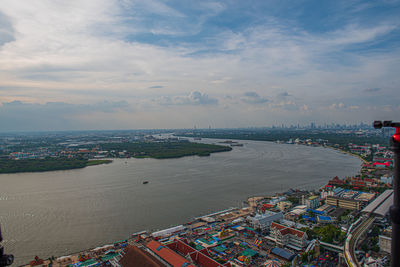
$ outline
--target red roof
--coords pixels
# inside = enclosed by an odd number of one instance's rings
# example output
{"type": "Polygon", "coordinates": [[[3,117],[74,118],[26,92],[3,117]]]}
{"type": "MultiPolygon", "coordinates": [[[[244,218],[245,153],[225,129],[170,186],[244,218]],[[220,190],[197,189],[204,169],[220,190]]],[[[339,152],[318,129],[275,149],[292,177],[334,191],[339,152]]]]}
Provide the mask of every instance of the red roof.
{"type": "Polygon", "coordinates": [[[163,245],[159,242],[153,240],[149,242],[146,246],[150,249],[156,254],[167,262],[171,265],[175,267],[180,267],[185,264],[188,266],[195,267],[194,265],[190,264],[190,262],[183,257],[179,255],[175,252],[167,247],[163,245]]]}
{"type": "Polygon", "coordinates": [[[392,163],[388,161],[384,163],[376,162],[373,163],[374,166],[380,165],[381,166],[385,166],[389,167],[391,164],[392,163]]]}
{"type": "Polygon", "coordinates": [[[352,181],[352,185],[365,185],[365,182],[363,181],[352,181]]]}
{"type": "Polygon", "coordinates": [[[180,241],[182,240],[176,240],[176,241],[167,245],[170,248],[175,251],[177,251],[184,255],[190,254],[189,255],[194,262],[200,266],[207,267],[216,267],[227,266],[231,266],[230,263],[220,264],[210,257],[210,255],[207,249],[205,248],[199,251],[193,248],[186,243],[185,242],[187,240],[180,241]]]}
{"type": "Polygon", "coordinates": [[[282,235],[284,235],[289,234],[299,236],[297,237],[302,238],[304,234],[304,232],[297,230],[296,229],[281,225],[274,222],[271,224],[271,228],[275,228],[279,230],[282,235]]]}
{"type": "Polygon", "coordinates": [[[129,245],[125,248],[123,257],[119,260],[120,265],[124,267],[133,267],[137,266],[146,267],[161,267],[166,265],[162,263],[148,252],[140,249],[135,246],[129,245]]]}
{"type": "Polygon", "coordinates": [[[274,222],[272,222],[271,227],[272,228],[277,228],[279,230],[284,229],[282,228],[286,228],[287,227],[274,222]]]}
{"type": "Polygon", "coordinates": [[[266,203],[262,205],[264,206],[263,207],[267,208],[271,208],[275,206],[276,205],[266,203]]]}
{"type": "Polygon", "coordinates": [[[386,161],[391,161],[394,159],[388,158],[374,158],[375,160],[386,161]]]}
{"type": "Polygon", "coordinates": [[[345,182],[345,181],[340,179],[336,176],[327,183],[329,184],[334,184],[332,185],[339,184],[344,184],[345,182]]]}
{"type": "Polygon", "coordinates": [[[177,251],[184,255],[186,255],[192,252],[194,252],[197,250],[180,240],[176,240],[175,242],[166,245],[169,247],[169,248],[175,251],[177,251]]]}

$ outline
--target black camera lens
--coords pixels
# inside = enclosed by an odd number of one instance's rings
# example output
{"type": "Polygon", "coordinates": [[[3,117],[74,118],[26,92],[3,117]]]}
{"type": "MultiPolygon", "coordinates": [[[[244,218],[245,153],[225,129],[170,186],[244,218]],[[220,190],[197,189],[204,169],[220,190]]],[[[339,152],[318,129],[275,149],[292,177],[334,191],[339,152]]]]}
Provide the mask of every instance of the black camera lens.
{"type": "Polygon", "coordinates": [[[383,125],[382,121],[374,121],[373,126],[375,129],[379,129],[383,127],[383,125]]]}

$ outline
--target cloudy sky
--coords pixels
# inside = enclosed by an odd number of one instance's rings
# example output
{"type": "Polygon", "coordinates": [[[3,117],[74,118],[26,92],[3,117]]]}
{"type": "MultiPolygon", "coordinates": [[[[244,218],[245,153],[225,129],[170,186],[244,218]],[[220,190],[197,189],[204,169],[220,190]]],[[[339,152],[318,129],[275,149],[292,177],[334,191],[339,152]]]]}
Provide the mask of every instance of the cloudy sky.
{"type": "Polygon", "coordinates": [[[232,127],[269,126],[274,124],[347,123],[370,122],[376,119],[400,120],[400,2],[396,0],[363,1],[347,0],[324,1],[282,0],[215,1],[163,0],[0,0],[0,131],[19,130],[134,129],[153,128],[232,127]]]}

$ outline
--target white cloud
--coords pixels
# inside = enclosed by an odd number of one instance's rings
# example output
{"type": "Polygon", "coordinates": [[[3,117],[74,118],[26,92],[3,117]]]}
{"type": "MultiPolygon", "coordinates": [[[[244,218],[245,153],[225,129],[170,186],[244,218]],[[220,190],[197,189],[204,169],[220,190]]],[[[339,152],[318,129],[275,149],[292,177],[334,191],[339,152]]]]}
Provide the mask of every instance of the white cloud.
{"type": "MultiPolygon", "coordinates": [[[[400,52],[398,48],[388,49],[354,50],[355,45],[374,44],[399,29],[397,22],[386,20],[371,26],[364,25],[354,20],[349,24],[321,33],[309,32],[297,25],[289,25],[285,20],[266,16],[262,23],[252,23],[239,29],[220,28],[224,30],[209,29],[204,26],[208,18],[216,16],[227,8],[223,3],[215,2],[193,3],[197,11],[201,10],[200,18],[192,18],[182,10],[172,7],[171,2],[114,0],[56,1],[44,0],[39,2],[3,0],[0,9],[0,101],[24,100],[33,103],[60,102],[93,105],[105,99],[111,102],[125,100],[141,103],[134,109],[146,108],[146,112],[169,113],[171,108],[166,106],[179,106],[182,113],[194,107],[213,106],[213,109],[203,110],[209,117],[216,117],[217,112],[244,124],[253,116],[253,124],[263,125],[269,123],[259,111],[275,112],[276,118],[288,119],[277,111],[289,112],[298,119],[298,110],[307,111],[310,117],[320,118],[319,108],[363,110],[363,106],[377,100],[368,98],[380,95],[377,112],[387,112],[383,106],[400,101],[397,92],[400,81],[398,75],[400,52]],[[163,34],[176,38],[180,36],[187,38],[208,30],[216,31],[212,36],[196,41],[177,41],[170,45],[166,42],[142,43],[129,36],[144,33],[163,34]],[[202,90],[188,93],[187,88],[195,87],[202,90]],[[336,99],[334,104],[325,99],[336,99]],[[240,115],[243,109],[248,115],[240,115]],[[223,97],[229,94],[233,99],[223,97]],[[154,98],[160,105],[154,105],[154,98]]],[[[354,113],[354,120],[363,119],[362,115],[354,113]]]]}
{"type": "Polygon", "coordinates": [[[173,96],[175,97],[165,96],[155,100],[157,102],[162,105],[217,105],[218,103],[218,99],[210,97],[207,94],[196,91],[192,91],[189,95],[185,96],[173,96]]]}
{"type": "Polygon", "coordinates": [[[334,103],[330,105],[329,108],[330,109],[332,110],[337,109],[343,109],[345,107],[344,103],[334,103]]]}
{"type": "Polygon", "coordinates": [[[250,104],[263,104],[269,102],[269,99],[264,97],[261,97],[258,93],[254,92],[246,92],[242,95],[244,96],[240,99],[244,102],[250,104]]]}

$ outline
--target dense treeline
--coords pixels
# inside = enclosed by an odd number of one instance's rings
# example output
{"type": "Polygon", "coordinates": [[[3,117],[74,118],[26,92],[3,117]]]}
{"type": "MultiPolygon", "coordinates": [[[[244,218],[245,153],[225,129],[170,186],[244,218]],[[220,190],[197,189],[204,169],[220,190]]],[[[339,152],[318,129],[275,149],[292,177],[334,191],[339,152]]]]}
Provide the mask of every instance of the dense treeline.
{"type": "Polygon", "coordinates": [[[71,169],[82,168],[87,166],[88,160],[86,159],[75,159],[53,158],[49,158],[45,159],[23,159],[19,160],[5,159],[0,159],[0,173],[6,173],[29,172],[37,172],[59,170],[64,170],[71,169]]]}
{"type": "Polygon", "coordinates": [[[133,142],[131,143],[112,143],[102,144],[101,146],[103,150],[112,151],[127,151],[131,156],[136,157],[148,157],[160,159],[167,158],[177,158],[181,157],[194,155],[203,156],[208,156],[212,153],[218,152],[229,151],[233,148],[226,146],[216,145],[185,142],[133,142]]]}
{"type": "Polygon", "coordinates": [[[110,163],[113,161],[111,160],[89,160],[80,158],[80,159],[75,158],[71,159],[61,158],[48,158],[44,159],[23,159],[19,160],[7,159],[0,159],[0,173],[7,173],[30,172],[40,172],[47,171],[64,170],[82,168],[95,165],[110,163]]]}

